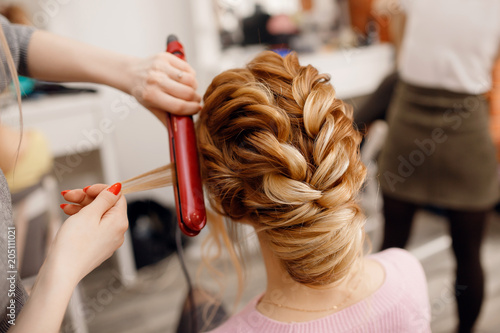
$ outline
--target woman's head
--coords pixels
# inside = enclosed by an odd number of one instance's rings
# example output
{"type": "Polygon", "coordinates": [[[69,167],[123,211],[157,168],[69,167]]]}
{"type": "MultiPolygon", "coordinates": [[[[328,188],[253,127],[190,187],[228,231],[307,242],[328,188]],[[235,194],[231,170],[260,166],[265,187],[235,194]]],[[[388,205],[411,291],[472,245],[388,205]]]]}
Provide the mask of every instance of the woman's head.
{"type": "Polygon", "coordinates": [[[342,101],[335,98],[335,93],[327,75],[321,74],[312,66],[300,66],[295,54],[283,57],[271,52],[264,52],[251,61],[245,69],[228,70],[214,78],[204,97],[204,105],[198,124],[198,136],[203,176],[208,193],[214,206],[223,214],[235,221],[246,221],[255,226],[258,232],[264,233],[270,248],[294,280],[308,286],[321,286],[330,284],[343,278],[361,253],[364,236],[364,217],[354,199],[364,180],[366,170],[359,159],[360,135],[352,125],[352,112],[342,101]]]}

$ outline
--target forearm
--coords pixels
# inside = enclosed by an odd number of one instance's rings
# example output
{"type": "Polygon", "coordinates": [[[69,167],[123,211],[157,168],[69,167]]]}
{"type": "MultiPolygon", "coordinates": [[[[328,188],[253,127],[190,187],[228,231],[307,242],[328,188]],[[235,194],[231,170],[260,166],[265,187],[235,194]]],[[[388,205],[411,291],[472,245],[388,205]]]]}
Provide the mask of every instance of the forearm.
{"type": "Polygon", "coordinates": [[[52,34],[44,31],[36,31],[32,37],[28,49],[28,67],[30,75],[34,78],[48,81],[65,82],[88,82],[108,85],[125,92],[130,93],[131,88],[128,84],[131,82],[129,69],[130,65],[134,58],[97,47],[52,34]]]}
{"type": "Polygon", "coordinates": [[[180,115],[189,115],[198,112],[201,108],[199,103],[201,98],[196,92],[197,84],[194,70],[184,61],[171,54],[162,52],[147,58],[137,58],[106,50],[42,31],[37,31],[32,34],[28,47],[27,65],[30,76],[41,80],[64,82],[76,81],[103,84],[113,87],[133,96],[144,106],[156,115],[165,124],[165,111],[180,115]]]}
{"type": "Polygon", "coordinates": [[[26,332],[35,333],[58,333],[68,304],[76,284],[69,279],[65,279],[61,271],[46,261],[42,267],[35,283],[35,285],[28,300],[16,321],[16,324],[9,331],[9,333],[22,333],[26,332]]]}

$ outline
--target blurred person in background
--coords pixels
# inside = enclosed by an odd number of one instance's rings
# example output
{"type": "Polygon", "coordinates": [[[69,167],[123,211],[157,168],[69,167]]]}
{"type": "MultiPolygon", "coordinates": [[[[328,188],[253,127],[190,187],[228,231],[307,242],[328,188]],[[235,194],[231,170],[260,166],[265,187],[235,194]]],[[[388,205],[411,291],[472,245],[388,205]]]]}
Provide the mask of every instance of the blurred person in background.
{"type": "Polygon", "coordinates": [[[463,0],[419,1],[402,0],[399,5],[396,1],[386,1],[388,12],[397,13],[401,10],[406,14],[406,23],[398,66],[400,79],[392,100],[388,116],[389,132],[379,160],[380,182],[384,199],[385,234],[382,248],[406,247],[415,213],[421,207],[430,205],[443,209],[449,221],[452,245],[456,260],[456,296],[459,320],[458,333],[471,332],[480,312],[484,293],[484,279],[480,256],[481,245],[488,214],[499,198],[497,168],[495,149],[489,131],[488,102],[484,95],[492,88],[492,70],[500,48],[500,0],[470,1],[463,0]]]}

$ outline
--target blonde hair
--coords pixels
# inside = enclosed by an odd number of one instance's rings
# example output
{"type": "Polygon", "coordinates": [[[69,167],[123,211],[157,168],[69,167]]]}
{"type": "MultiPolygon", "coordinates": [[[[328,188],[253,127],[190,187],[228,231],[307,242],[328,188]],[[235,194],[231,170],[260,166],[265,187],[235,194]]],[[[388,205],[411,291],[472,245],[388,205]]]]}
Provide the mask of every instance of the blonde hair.
{"type": "Polygon", "coordinates": [[[312,66],[300,66],[296,55],[292,53],[284,58],[268,50],[260,54],[243,69],[228,70],[214,78],[204,97],[204,104],[197,126],[198,142],[203,177],[212,206],[221,214],[235,221],[250,221],[258,232],[264,233],[271,249],[293,280],[311,287],[328,286],[343,279],[362,253],[365,218],[356,201],[356,196],[364,181],[366,170],[359,157],[360,135],[353,125],[351,108],[335,97],[335,92],[326,74],[321,74],[312,66]]]}

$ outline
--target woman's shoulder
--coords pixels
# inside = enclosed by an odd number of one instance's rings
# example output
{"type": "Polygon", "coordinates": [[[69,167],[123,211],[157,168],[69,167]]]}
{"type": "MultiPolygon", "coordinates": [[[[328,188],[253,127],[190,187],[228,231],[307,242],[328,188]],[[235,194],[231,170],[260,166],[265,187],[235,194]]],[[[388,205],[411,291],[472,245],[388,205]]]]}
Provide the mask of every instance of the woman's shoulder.
{"type": "MultiPolygon", "coordinates": [[[[374,312],[374,316],[369,324],[376,327],[378,325],[381,327],[389,322],[396,323],[399,328],[405,328],[405,331],[426,332],[430,332],[430,307],[428,295],[426,277],[422,266],[418,259],[408,251],[397,248],[391,248],[368,256],[365,258],[378,262],[383,269],[385,274],[383,283],[377,291],[353,307],[351,312],[355,310],[359,313],[363,309],[368,309],[374,312]]],[[[396,332],[395,327],[391,327],[387,332],[396,332]]],[[[368,324],[366,322],[361,325],[368,324]]]]}
{"type": "Polygon", "coordinates": [[[378,261],[385,270],[385,278],[384,285],[380,288],[380,292],[379,296],[383,298],[392,299],[393,306],[399,304],[412,309],[425,315],[429,310],[429,303],[427,283],[425,273],[421,263],[416,257],[406,250],[397,248],[391,248],[369,256],[368,258],[378,261]]]}
{"type": "Polygon", "coordinates": [[[420,262],[416,257],[406,250],[398,248],[390,248],[367,256],[366,260],[378,263],[378,265],[372,264],[382,268],[384,277],[380,287],[378,291],[388,292],[397,294],[399,289],[412,293],[419,292],[426,294],[427,288],[427,284],[424,270],[420,262]],[[413,287],[408,288],[409,284],[413,287]]]}
{"type": "MultiPolygon", "coordinates": [[[[317,320],[296,324],[304,328],[322,324],[326,327],[334,322],[350,322],[348,332],[366,327],[370,331],[377,331],[376,327],[386,327],[389,320],[396,321],[404,327],[415,328],[415,331],[428,331],[430,315],[426,281],[422,266],[416,257],[404,249],[391,248],[368,256],[365,258],[378,262],[383,269],[381,284],[371,295],[341,311],[317,320]],[[359,322],[359,314],[367,311],[374,311],[373,315],[368,322],[359,322]]],[[[247,304],[245,308],[210,333],[243,332],[270,332],[285,331],[289,324],[274,321],[266,317],[257,311],[255,306],[261,296],[260,294],[247,304]]],[[[395,332],[393,327],[386,332],[395,332]]]]}
{"type": "Polygon", "coordinates": [[[406,250],[398,248],[391,248],[371,255],[366,258],[377,261],[384,268],[385,274],[385,284],[392,286],[393,291],[398,286],[403,287],[411,285],[412,292],[418,292],[427,294],[427,285],[425,273],[421,263],[416,257],[406,250]]]}
{"type": "Polygon", "coordinates": [[[399,271],[416,270],[424,272],[422,266],[420,262],[416,257],[406,250],[399,248],[392,248],[373,254],[369,255],[368,258],[373,259],[381,263],[386,269],[388,268],[395,269],[399,271]]]}

